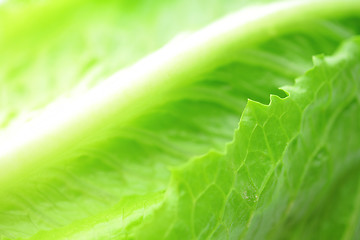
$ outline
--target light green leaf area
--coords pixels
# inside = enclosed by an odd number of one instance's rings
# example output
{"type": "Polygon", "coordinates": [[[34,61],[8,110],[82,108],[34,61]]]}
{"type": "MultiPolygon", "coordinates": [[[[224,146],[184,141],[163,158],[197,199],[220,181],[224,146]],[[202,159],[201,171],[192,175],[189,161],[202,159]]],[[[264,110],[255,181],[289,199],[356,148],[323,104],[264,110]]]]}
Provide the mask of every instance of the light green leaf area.
{"type": "MultiPolygon", "coordinates": [[[[264,32],[245,42],[240,41],[226,51],[209,67],[202,71],[191,73],[172,87],[162,86],[147,89],[145,97],[119,112],[111,119],[105,119],[101,127],[89,130],[76,144],[62,151],[54,151],[50,157],[32,162],[31,154],[20,172],[8,182],[1,179],[9,173],[0,169],[0,239],[212,239],[356,239],[360,237],[360,185],[358,174],[360,115],[359,107],[360,41],[356,38],[344,45],[334,57],[315,57],[313,70],[312,56],[320,54],[331,55],[344,40],[360,33],[359,14],[345,13],[300,19],[295,23],[266,25],[264,32]],[[305,74],[294,83],[294,79],[305,74]]],[[[0,39],[0,81],[1,85],[0,122],[3,129],[14,124],[14,119],[26,120],[36,118],[35,110],[62,95],[79,96],[115,72],[160,47],[180,32],[198,28],[246,2],[225,1],[141,1],[137,4],[132,1],[87,1],[74,1],[29,3],[18,1],[20,6],[12,12],[6,4],[1,25],[4,29],[0,39]],[[155,11],[148,12],[150,4],[155,11]]],[[[41,149],[61,141],[74,133],[69,131],[48,139],[49,145],[35,146],[41,149]]],[[[210,45],[203,48],[205,52],[215,51],[210,45]]],[[[94,119],[85,119],[84,126],[94,119]]]]}
{"type": "MultiPolygon", "coordinates": [[[[108,77],[120,69],[133,63],[146,55],[161,47],[172,39],[181,38],[229,12],[236,10],[249,2],[228,0],[224,2],[219,0],[194,1],[188,0],[156,1],[144,0],[138,1],[124,0],[120,1],[114,0],[103,1],[91,0],[38,1],[8,0],[0,7],[0,81],[1,85],[0,94],[0,129],[7,126],[15,120],[23,122],[33,118],[37,113],[33,110],[39,110],[51,101],[55,100],[61,96],[66,97],[82,93],[98,82],[108,77]]],[[[251,2],[267,2],[261,0],[251,2]]]]}
{"type": "Polygon", "coordinates": [[[225,239],[355,239],[359,238],[354,231],[360,227],[360,177],[359,173],[360,143],[360,104],[359,77],[360,39],[356,38],[342,47],[335,56],[326,58],[319,56],[314,58],[314,68],[298,79],[293,87],[285,87],[290,96],[282,99],[273,94],[269,105],[249,101],[243,113],[233,142],[228,145],[225,154],[212,152],[172,171],[172,181],[163,205],[144,228],[137,232],[141,238],[158,238],[177,239],[181,237],[187,239],[225,239]]]}

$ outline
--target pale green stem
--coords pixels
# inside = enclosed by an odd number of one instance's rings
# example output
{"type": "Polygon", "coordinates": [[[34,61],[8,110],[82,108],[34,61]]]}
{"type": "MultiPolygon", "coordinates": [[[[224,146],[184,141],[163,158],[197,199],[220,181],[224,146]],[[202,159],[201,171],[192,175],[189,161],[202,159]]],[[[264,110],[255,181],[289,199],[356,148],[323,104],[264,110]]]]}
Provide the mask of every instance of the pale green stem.
{"type": "Polygon", "coordinates": [[[71,98],[61,103],[51,104],[45,109],[40,116],[16,129],[9,129],[0,137],[0,186],[8,186],[17,179],[33,171],[52,163],[87,136],[92,135],[103,127],[115,122],[120,125],[125,123],[161,102],[164,95],[170,90],[196,80],[196,76],[228,61],[227,54],[289,32],[296,31],[296,26],[313,19],[336,18],[360,14],[360,0],[334,0],[320,1],[306,1],[291,1],[272,4],[246,9],[230,15],[187,37],[173,42],[130,67],[120,71],[83,95],[71,98]]]}

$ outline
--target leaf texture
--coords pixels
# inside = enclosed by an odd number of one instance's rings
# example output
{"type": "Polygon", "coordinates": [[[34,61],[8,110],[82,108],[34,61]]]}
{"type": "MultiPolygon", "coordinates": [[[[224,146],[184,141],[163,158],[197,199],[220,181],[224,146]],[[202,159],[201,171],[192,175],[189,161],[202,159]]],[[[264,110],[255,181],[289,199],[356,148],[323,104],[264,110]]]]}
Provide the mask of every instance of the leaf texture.
{"type": "MultiPolygon", "coordinates": [[[[359,39],[355,38],[342,47],[335,56],[325,58],[317,54],[331,55],[342,41],[360,33],[359,16],[353,13],[345,16],[338,15],[300,20],[296,26],[284,32],[281,25],[270,26],[262,39],[240,44],[204,71],[194,73],[175,87],[145,89],[150,97],[139,100],[105,121],[101,127],[82,136],[78,142],[64,151],[24,168],[15,181],[0,185],[0,239],[7,239],[226,239],[356,239],[360,235],[358,162],[360,151],[358,133],[359,129],[359,39]],[[293,79],[307,73],[294,84],[293,79]],[[314,67],[309,72],[314,54],[314,67]],[[127,121],[121,120],[131,115],[127,121]]],[[[214,6],[223,5],[213,0],[204,11],[202,18],[195,17],[205,3],[190,8],[195,13],[187,15],[183,23],[169,30],[168,26],[159,26],[156,21],[160,19],[174,19],[179,16],[163,9],[178,9],[177,14],[184,12],[194,1],[158,3],[154,15],[144,14],[151,1],[136,3],[111,1],[105,5],[95,1],[84,5],[83,1],[66,2],[62,4],[40,4],[29,9],[26,4],[17,11],[27,13],[10,29],[5,28],[1,46],[15,46],[14,37],[21,38],[25,26],[21,20],[30,19],[41,10],[47,9],[70,18],[61,25],[49,22],[50,28],[18,45],[23,51],[14,52],[0,46],[9,61],[1,66],[0,75],[4,85],[2,106],[3,128],[8,127],[25,112],[25,118],[36,119],[37,113],[32,112],[63,92],[76,96],[112,73],[162,45],[176,32],[197,27],[227,12],[238,3],[229,0],[217,13],[213,13],[214,6]],[[131,46],[123,47],[128,40],[137,39],[131,46]],[[96,8],[97,15],[88,22],[89,17],[96,8]],[[147,36],[152,34],[157,38],[149,42],[147,36]],[[81,83],[72,93],[66,91],[81,83]],[[85,6],[80,10],[74,10],[73,6],[85,6]],[[38,61],[26,63],[35,56],[38,61]],[[147,26],[138,25],[147,21],[147,26]]],[[[49,137],[49,143],[54,145],[74,133],[65,131],[61,136],[49,137]]],[[[37,24],[49,15],[40,15],[31,24],[37,24]]],[[[5,23],[14,18],[11,14],[3,19],[5,23]]]]}
{"type": "Polygon", "coordinates": [[[360,128],[359,81],[359,72],[360,40],[356,38],[343,46],[335,56],[326,58],[319,56],[314,58],[315,66],[302,77],[298,78],[294,86],[285,88],[289,96],[283,99],[273,94],[269,106],[250,100],[243,113],[233,141],[224,154],[213,152],[191,161],[184,166],[174,169],[171,185],[165,203],[155,214],[153,222],[138,232],[142,237],[176,239],[180,236],[190,239],[220,238],[269,239],[357,239],[354,231],[359,225],[358,191],[360,184],[358,172],[359,162],[359,138],[357,134],[360,128]]]}

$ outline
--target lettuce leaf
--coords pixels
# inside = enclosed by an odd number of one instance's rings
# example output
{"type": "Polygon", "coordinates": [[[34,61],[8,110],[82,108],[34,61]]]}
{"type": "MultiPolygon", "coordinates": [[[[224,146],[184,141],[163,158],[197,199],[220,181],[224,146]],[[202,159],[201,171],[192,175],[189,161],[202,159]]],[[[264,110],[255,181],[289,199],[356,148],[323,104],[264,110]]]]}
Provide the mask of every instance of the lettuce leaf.
{"type": "Polygon", "coordinates": [[[346,44],[332,57],[318,56],[314,58],[315,67],[298,79],[294,86],[285,88],[289,96],[284,99],[272,94],[270,105],[249,101],[243,113],[233,142],[228,145],[225,154],[212,152],[202,157],[194,159],[186,164],[173,170],[172,180],[165,203],[156,211],[153,222],[148,223],[144,230],[138,231],[141,237],[176,238],[181,235],[187,238],[198,238],[263,239],[268,238],[281,239],[357,239],[353,232],[360,225],[359,202],[360,182],[359,169],[360,139],[356,133],[360,130],[359,73],[360,39],[356,38],[346,44]]]}
{"type": "MultiPolygon", "coordinates": [[[[4,53],[11,61],[1,60],[5,103],[1,114],[5,116],[0,152],[0,237],[4,239],[186,239],[190,238],[271,239],[356,239],[360,233],[358,161],[360,152],[359,125],[359,37],[349,41],[332,57],[316,56],[312,70],[312,56],[322,53],[329,55],[346,39],[360,32],[359,18],[360,6],[356,1],[285,2],[248,9],[232,14],[193,34],[176,39],[146,58],[104,80],[111,73],[160,46],[175,32],[200,25],[219,16],[211,11],[221,3],[216,1],[204,10],[203,18],[197,17],[195,22],[180,24],[165,34],[158,34],[150,26],[159,27],[156,19],[176,19],[174,13],[182,15],[192,3],[188,1],[157,4],[154,13],[143,15],[147,4],[110,1],[106,3],[74,1],[22,5],[5,17],[5,23],[24,13],[11,29],[6,27],[1,41],[4,53]],[[52,16],[70,17],[64,25],[49,21],[55,28],[32,27],[40,34],[19,43],[11,41],[27,34],[23,29],[36,25],[52,16]],[[68,95],[34,113],[37,109],[61,93],[68,95]],[[101,31],[105,31],[104,44],[96,41],[101,31]],[[161,38],[150,44],[148,34],[161,38]],[[122,20],[122,32],[112,31],[122,20]],[[89,63],[98,50],[102,52],[94,62],[89,63]],[[119,43],[139,39],[129,46],[119,43]],[[18,45],[25,51],[11,52],[18,45]],[[293,79],[305,73],[292,87],[293,79]],[[145,21],[148,25],[133,27],[145,21]],[[75,10],[74,6],[85,6],[80,10],[75,10]],[[74,56],[83,60],[74,63],[74,56]],[[89,18],[95,11],[97,18],[89,18]],[[39,15],[45,8],[48,12],[39,15]],[[25,24],[24,19],[33,19],[25,24]],[[30,58],[37,61],[27,63],[30,58]],[[30,43],[35,47],[27,49],[30,43]]],[[[238,3],[228,1],[218,13],[222,14],[238,3]]],[[[189,20],[203,6],[190,7],[189,20]]],[[[160,26],[162,33],[166,33],[167,26],[160,26]]],[[[6,5],[2,11],[10,12],[6,5]]]]}

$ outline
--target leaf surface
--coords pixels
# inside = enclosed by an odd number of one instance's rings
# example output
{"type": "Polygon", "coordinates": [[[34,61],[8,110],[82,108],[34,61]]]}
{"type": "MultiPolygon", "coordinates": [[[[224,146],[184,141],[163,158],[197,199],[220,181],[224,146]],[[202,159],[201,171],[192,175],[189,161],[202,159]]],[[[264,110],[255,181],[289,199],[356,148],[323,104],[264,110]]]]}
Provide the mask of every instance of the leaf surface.
{"type": "MultiPolygon", "coordinates": [[[[138,237],[142,239],[232,238],[303,238],[309,229],[321,229],[315,233],[320,237],[351,239],[359,227],[356,164],[359,151],[359,140],[355,134],[358,129],[358,40],[348,43],[335,57],[315,60],[315,69],[308,72],[293,87],[285,88],[290,97],[278,87],[293,84],[293,80],[312,67],[312,55],[332,53],[342,41],[360,32],[358,12],[359,4],[350,0],[354,7],[344,6],[335,2],[319,16],[312,12],[313,6],[304,4],[303,10],[310,18],[303,19],[301,14],[285,14],[287,6],[295,13],[296,5],[270,5],[285,15],[277,18],[267,8],[253,20],[244,11],[208,27],[219,32],[202,30],[183,40],[176,40],[153,55],[129,68],[130,75],[116,75],[102,86],[101,79],[118,69],[160,46],[176,31],[199,26],[229,10],[219,10],[218,14],[211,13],[213,7],[206,8],[203,17],[189,23],[181,24],[168,33],[168,27],[149,22],[147,27],[136,25],[154,17],[143,13],[147,5],[123,3],[117,7],[132,11],[123,16],[118,15],[115,0],[105,4],[93,2],[83,5],[82,1],[66,2],[61,6],[49,4],[32,9],[23,19],[30,19],[42,9],[49,9],[63,16],[70,16],[71,27],[60,25],[55,29],[39,30],[42,35],[20,45],[26,52],[17,51],[8,63],[2,66],[6,104],[1,113],[6,119],[19,118],[21,111],[30,111],[68,90],[82,80],[68,99],[45,108],[44,113],[50,113],[49,132],[44,131],[46,125],[41,112],[29,117],[42,124],[30,145],[18,145],[19,150],[1,159],[3,165],[0,178],[0,237],[8,239],[117,239],[138,237]],[[81,97],[92,91],[89,87],[98,82],[94,90],[106,90],[98,99],[85,98],[87,109],[75,112],[66,109],[82,101],[81,97]],[[248,25],[223,31],[215,27],[235,19],[248,21],[248,25]],[[167,61],[167,53],[205,39],[205,45],[197,44],[167,61]],[[33,59],[40,49],[45,49],[38,61],[13,70],[20,60],[33,59]],[[70,115],[66,128],[52,129],[62,117],[56,111],[70,115]],[[129,91],[117,92],[118,86],[127,88],[125,76],[135,81],[142,73],[146,80],[129,84],[129,91]],[[159,38],[152,43],[141,40],[139,33],[145,36],[158,31],[165,34],[154,34],[159,38]],[[348,211],[331,208],[331,201],[348,203],[348,211]],[[124,39],[140,39],[129,48],[117,47],[124,39]],[[115,31],[117,22],[129,20],[119,32],[115,31]],[[37,97],[40,89],[51,90],[55,92],[37,97]],[[96,41],[101,31],[106,32],[102,44],[96,41]],[[68,10],[74,4],[85,6],[83,10],[68,10]],[[348,138],[348,148],[338,148],[343,140],[348,138]],[[87,22],[94,9],[99,10],[95,18],[87,22]],[[74,42],[69,30],[82,39],[74,42]],[[343,182],[349,183],[341,191],[337,187],[343,182]],[[79,56],[78,65],[68,60],[79,56]],[[146,64],[159,59],[159,65],[146,64]],[[203,33],[212,33],[209,41],[203,33]],[[36,47],[27,49],[29,43],[34,43],[36,47]],[[274,24],[266,24],[272,16],[274,24]],[[330,234],[329,228],[336,230],[336,234],[330,234]],[[42,75],[47,68],[50,75],[42,75]],[[30,82],[25,76],[36,79],[30,82]],[[338,212],[344,215],[338,220],[338,212]],[[156,31],[148,26],[159,27],[156,31]],[[50,58],[56,63],[47,63],[50,58]]],[[[14,29],[4,29],[5,35],[1,40],[9,45],[14,36],[22,36],[25,25],[19,20],[14,29]]],[[[159,2],[156,18],[176,19],[159,2]]],[[[185,10],[192,2],[174,2],[170,6],[185,10]]],[[[41,15],[30,23],[38,24],[49,15],[41,15]]],[[[2,150],[8,145],[8,139],[3,137],[2,150]]],[[[4,120],[5,132],[13,126],[4,120]]],[[[13,53],[4,47],[4,57],[13,53]]],[[[26,139],[26,131],[20,131],[20,138],[26,139]]],[[[230,8],[233,4],[230,0],[223,8],[230,8]]],[[[190,9],[200,9],[201,5],[190,9]]]]}

